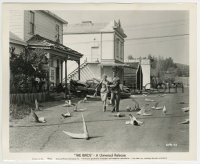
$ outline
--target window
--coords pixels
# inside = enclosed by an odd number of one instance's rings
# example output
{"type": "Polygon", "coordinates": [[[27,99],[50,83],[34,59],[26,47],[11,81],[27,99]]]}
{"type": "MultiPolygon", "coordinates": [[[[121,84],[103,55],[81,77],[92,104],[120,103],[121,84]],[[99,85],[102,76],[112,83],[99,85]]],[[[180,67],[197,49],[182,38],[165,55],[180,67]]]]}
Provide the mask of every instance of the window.
{"type": "Polygon", "coordinates": [[[91,47],[91,61],[94,62],[99,62],[100,55],[99,52],[99,47],[91,47]]]}
{"type": "Polygon", "coordinates": [[[119,39],[116,39],[116,58],[120,57],[119,56],[119,39]]]}
{"type": "Polygon", "coordinates": [[[56,24],[56,37],[55,35],[56,39],[56,42],[60,42],[60,37],[59,30],[59,26],[60,25],[56,24]]]}
{"type": "Polygon", "coordinates": [[[35,13],[31,11],[30,12],[30,34],[34,34],[35,32],[35,27],[34,29],[35,25],[34,22],[35,24],[35,13]]]}

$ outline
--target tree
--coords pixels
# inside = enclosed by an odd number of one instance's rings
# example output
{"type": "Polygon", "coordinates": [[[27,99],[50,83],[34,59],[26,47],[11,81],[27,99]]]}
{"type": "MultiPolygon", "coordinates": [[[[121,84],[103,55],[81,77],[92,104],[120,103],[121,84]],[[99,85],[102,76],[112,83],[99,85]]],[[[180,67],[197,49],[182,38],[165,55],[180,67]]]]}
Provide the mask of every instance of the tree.
{"type": "Polygon", "coordinates": [[[129,55],[128,58],[128,60],[133,60],[134,59],[132,55],[129,55]]]}
{"type": "Polygon", "coordinates": [[[15,54],[15,50],[14,48],[10,48],[10,71],[11,75],[10,84],[10,91],[13,92],[21,93],[28,92],[32,92],[33,90],[33,83],[34,77],[46,78],[47,74],[47,72],[46,71],[42,69],[42,65],[48,63],[48,60],[46,56],[46,52],[42,49],[29,50],[27,47],[19,54],[15,54]]]}

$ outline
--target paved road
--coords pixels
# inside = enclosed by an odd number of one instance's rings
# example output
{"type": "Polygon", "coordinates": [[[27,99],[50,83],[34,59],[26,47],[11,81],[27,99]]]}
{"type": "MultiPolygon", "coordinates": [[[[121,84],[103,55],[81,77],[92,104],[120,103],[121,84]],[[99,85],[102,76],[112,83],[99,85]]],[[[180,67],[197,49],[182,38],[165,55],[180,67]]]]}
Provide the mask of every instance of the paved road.
{"type": "MultiPolygon", "coordinates": [[[[10,124],[10,152],[77,152],[81,151],[100,152],[177,152],[184,152],[189,150],[189,125],[177,124],[190,116],[188,114],[182,112],[181,108],[189,106],[189,94],[187,89],[185,93],[169,94],[163,97],[158,97],[158,95],[151,95],[146,98],[148,98],[156,100],[160,102],[160,105],[165,105],[167,110],[167,115],[163,116],[161,111],[157,110],[151,110],[152,116],[137,116],[139,120],[144,121],[144,125],[138,126],[125,125],[125,121],[130,119],[128,117],[129,112],[125,110],[126,106],[133,104],[132,99],[123,99],[120,104],[121,113],[125,113],[126,117],[117,118],[112,115],[110,107],[106,113],[102,112],[101,101],[91,101],[81,104],[81,108],[87,108],[87,111],[72,113],[74,117],[63,119],[60,115],[65,112],[67,108],[60,105],[46,109],[42,111],[38,111],[38,115],[43,116],[47,119],[47,123],[43,124],[39,124],[32,122],[30,116],[10,124]],[[62,132],[63,130],[80,133],[82,132],[82,124],[81,113],[83,113],[91,138],[88,140],[72,139],[70,138],[62,132]],[[184,102],[184,104],[179,102],[184,102]]],[[[145,105],[144,96],[139,95],[134,98],[142,105],[145,105]]],[[[68,109],[72,112],[72,107],[68,109]]],[[[136,116],[136,112],[131,113],[136,116]]],[[[150,103],[151,107],[154,103],[150,103]]]]}

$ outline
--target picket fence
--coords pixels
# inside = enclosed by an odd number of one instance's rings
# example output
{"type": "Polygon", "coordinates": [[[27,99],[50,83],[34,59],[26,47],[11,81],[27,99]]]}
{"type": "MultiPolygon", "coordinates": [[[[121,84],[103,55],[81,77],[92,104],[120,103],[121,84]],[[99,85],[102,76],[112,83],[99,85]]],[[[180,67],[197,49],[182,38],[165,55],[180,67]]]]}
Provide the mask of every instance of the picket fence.
{"type": "Polygon", "coordinates": [[[38,100],[36,101],[43,102],[46,100],[47,96],[47,92],[42,92],[38,93],[24,93],[10,94],[10,103],[15,104],[20,104],[31,103],[35,102],[35,98],[36,99],[38,100]]]}

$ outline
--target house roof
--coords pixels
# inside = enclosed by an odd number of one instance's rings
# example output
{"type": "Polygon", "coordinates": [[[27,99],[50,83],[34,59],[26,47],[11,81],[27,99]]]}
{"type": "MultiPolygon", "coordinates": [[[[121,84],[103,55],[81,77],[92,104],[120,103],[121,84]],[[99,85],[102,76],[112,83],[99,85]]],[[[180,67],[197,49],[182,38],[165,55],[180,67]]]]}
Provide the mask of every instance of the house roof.
{"type": "Polygon", "coordinates": [[[139,62],[127,62],[126,64],[130,65],[133,69],[138,69],[139,65],[139,62]]]}
{"type": "Polygon", "coordinates": [[[107,66],[120,67],[130,67],[130,65],[122,63],[101,63],[102,66],[107,66]]]}
{"type": "Polygon", "coordinates": [[[107,23],[88,23],[90,22],[86,23],[76,24],[67,25],[67,27],[64,27],[64,34],[79,33],[95,33],[99,32],[107,25],[109,24],[107,23]]]}
{"type": "Polygon", "coordinates": [[[48,10],[40,10],[43,12],[51,16],[52,17],[53,17],[64,24],[68,24],[68,22],[55,14],[52,12],[48,10]]]}
{"type": "Polygon", "coordinates": [[[30,46],[34,48],[38,48],[36,47],[40,48],[49,49],[60,50],[65,54],[72,55],[72,54],[79,58],[80,58],[84,55],[76,51],[57,42],[55,42],[46,38],[43,37],[37,34],[35,35],[27,41],[29,47],[30,46]]]}
{"type": "Polygon", "coordinates": [[[10,31],[9,33],[9,37],[10,43],[12,43],[22,45],[24,46],[28,44],[23,40],[17,36],[17,35],[10,31]]]}
{"type": "Polygon", "coordinates": [[[64,26],[63,33],[64,35],[71,34],[78,34],[93,33],[110,32],[118,31],[125,39],[126,36],[122,28],[121,27],[121,23],[117,23],[114,19],[113,21],[106,23],[94,23],[91,21],[83,21],[82,23],[76,24],[69,24],[66,26],[64,26]]]}

